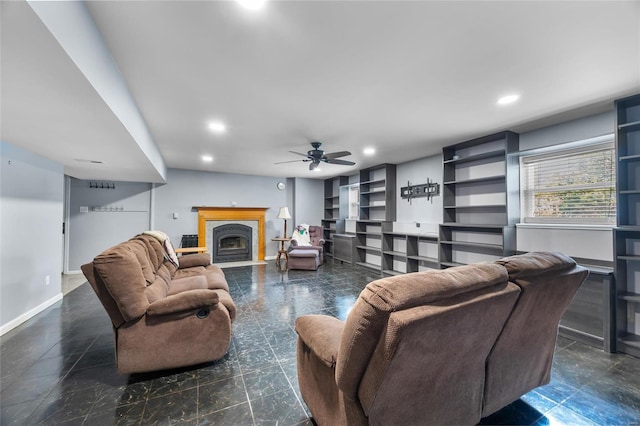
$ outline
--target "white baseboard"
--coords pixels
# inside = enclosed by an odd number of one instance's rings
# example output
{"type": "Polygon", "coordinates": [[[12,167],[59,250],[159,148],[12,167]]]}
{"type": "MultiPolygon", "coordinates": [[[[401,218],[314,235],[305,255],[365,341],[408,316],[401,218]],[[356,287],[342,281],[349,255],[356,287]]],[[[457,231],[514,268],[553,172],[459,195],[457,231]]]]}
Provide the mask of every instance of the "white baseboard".
{"type": "Polygon", "coordinates": [[[26,312],[13,320],[12,320],[5,324],[0,327],[0,336],[13,329],[43,311],[63,298],[63,294],[59,292],[59,294],[35,307],[26,312]]]}

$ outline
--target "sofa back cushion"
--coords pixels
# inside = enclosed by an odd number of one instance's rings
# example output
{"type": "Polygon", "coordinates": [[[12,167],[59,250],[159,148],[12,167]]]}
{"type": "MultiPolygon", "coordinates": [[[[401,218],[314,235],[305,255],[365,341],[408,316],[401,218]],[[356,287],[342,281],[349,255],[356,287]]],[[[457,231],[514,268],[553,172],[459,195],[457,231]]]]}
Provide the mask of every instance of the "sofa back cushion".
{"type": "Polygon", "coordinates": [[[424,406],[406,406],[407,392],[423,395],[432,394],[443,398],[442,409],[432,415],[435,423],[459,423],[478,421],[481,409],[484,363],[488,353],[512,308],[519,292],[518,287],[507,282],[507,272],[504,267],[492,264],[478,264],[448,269],[408,274],[374,281],[363,290],[346,320],[336,364],[336,379],[338,386],[348,398],[361,402],[365,414],[378,421],[385,418],[385,410],[392,410],[395,417],[403,410],[402,417],[409,423],[424,415],[424,406]],[[452,398],[456,392],[464,392],[473,408],[450,410],[444,399],[457,400],[452,398]],[[450,351],[467,360],[449,368],[444,368],[441,364],[448,362],[450,351]],[[447,417],[452,412],[466,412],[465,418],[447,417]],[[460,355],[470,344],[474,346],[470,352],[460,355]],[[402,383],[406,380],[411,381],[411,386],[402,383]]]}
{"type": "Polygon", "coordinates": [[[563,253],[533,252],[505,258],[495,262],[507,268],[511,281],[520,287],[521,294],[515,307],[487,361],[487,376],[483,416],[487,416],[507,405],[529,391],[549,382],[559,322],[569,304],[589,272],[563,253]]]}
{"type": "Polygon", "coordinates": [[[155,238],[149,235],[143,234],[139,234],[130,240],[138,241],[142,242],[147,248],[149,259],[150,265],[152,266],[154,273],[157,272],[158,268],[163,264],[164,260],[164,252],[162,246],[159,241],[155,238]]]}
{"type": "Polygon", "coordinates": [[[316,226],[313,225],[309,226],[309,236],[311,245],[316,246],[320,246],[321,244],[320,240],[323,239],[323,230],[322,226],[316,226]]]}
{"type": "Polygon", "coordinates": [[[150,258],[147,247],[142,241],[138,240],[131,240],[123,244],[128,246],[134,253],[140,265],[142,272],[144,278],[148,285],[154,282],[156,276],[156,272],[151,263],[150,258]]]}
{"type": "Polygon", "coordinates": [[[145,292],[148,284],[143,273],[143,269],[139,260],[139,245],[131,242],[126,242],[113,247],[96,256],[93,261],[94,269],[114,301],[123,319],[127,321],[139,318],[146,312],[149,302],[145,292]]]}

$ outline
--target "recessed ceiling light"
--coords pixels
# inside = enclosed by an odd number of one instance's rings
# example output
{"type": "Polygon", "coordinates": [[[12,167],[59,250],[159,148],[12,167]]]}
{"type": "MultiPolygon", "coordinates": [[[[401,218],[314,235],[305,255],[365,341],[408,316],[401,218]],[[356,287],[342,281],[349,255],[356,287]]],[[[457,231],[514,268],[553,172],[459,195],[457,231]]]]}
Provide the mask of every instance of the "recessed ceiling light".
{"type": "Polygon", "coordinates": [[[375,154],[376,151],[375,148],[371,147],[365,147],[363,151],[364,154],[369,156],[375,154]]]}
{"type": "Polygon", "coordinates": [[[224,133],[226,130],[226,125],[220,121],[210,121],[208,125],[209,130],[215,133],[224,133]]]}
{"type": "Polygon", "coordinates": [[[213,160],[213,156],[209,155],[202,155],[201,158],[203,162],[212,162],[213,160]]]}
{"type": "Polygon", "coordinates": [[[500,105],[507,105],[516,102],[519,98],[520,96],[516,94],[510,94],[512,95],[507,95],[502,97],[498,99],[497,104],[500,105]]]}
{"type": "Polygon", "coordinates": [[[251,10],[258,10],[264,7],[266,0],[236,0],[240,5],[246,9],[251,10]]]}

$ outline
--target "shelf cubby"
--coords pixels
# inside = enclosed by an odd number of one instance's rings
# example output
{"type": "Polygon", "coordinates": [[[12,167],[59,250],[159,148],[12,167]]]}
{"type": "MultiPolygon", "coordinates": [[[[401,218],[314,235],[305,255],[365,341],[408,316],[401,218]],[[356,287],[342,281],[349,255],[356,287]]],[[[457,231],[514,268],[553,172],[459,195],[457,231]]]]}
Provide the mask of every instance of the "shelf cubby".
{"type": "Polygon", "coordinates": [[[443,223],[440,227],[438,256],[440,267],[444,268],[469,263],[494,259],[516,253],[516,239],[515,225],[519,219],[519,166],[518,162],[519,136],[515,133],[506,131],[463,142],[443,148],[443,223]]]}
{"type": "Polygon", "coordinates": [[[359,218],[356,222],[356,264],[362,266],[382,272],[385,259],[389,255],[384,253],[383,232],[389,230],[393,221],[395,220],[396,210],[395,190],[396,184],[396,166],[392,164],[382,164],[360,170],[359,177],[359,218]]]}
{"type": "Polygon", "coordinates": [[[348,184],[348,176],[338,176],[324,180],[324,218],[322,221],[324,244],[324,252],[327,257],[332,257],[333,253],[333,236],[337,233],[344,233],[344,218],[347,212],[346,200],[342,200],[340,196],[340,187],[344,185],[348,184]]]}
{"type": "Polygon", "coordinates": [[[615,331],[616,337],[613,350],[627,353],[640,357],[640,278],[640,242],[640,94],[615,101],[616,119],[616,152],[618,161],[616,186],[617,204],[617,226],[614,230],[614,268],[616,293],[615,302],[615,331]]]}

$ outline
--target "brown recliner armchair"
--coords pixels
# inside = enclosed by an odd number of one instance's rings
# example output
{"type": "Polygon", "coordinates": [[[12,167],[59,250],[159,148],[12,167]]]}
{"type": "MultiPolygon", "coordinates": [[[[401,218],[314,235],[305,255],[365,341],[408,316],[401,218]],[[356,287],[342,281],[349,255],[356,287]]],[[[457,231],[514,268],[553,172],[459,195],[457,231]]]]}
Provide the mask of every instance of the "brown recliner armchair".
{"type": "Polygon", "coordinates": [[[345,322],[325,315],[308,315],[296,319],[298,379],[302,396],[318,425],[402,424],[406,425],[477,424],[480,419],[521,396],[523,392],[548,381],[559,319],[588,273],[563,254],[535,253],[505,259],[498,263],[485,263],[386,278],[369,283],[359,297],[345,322]],[[531,335],[533,340],[519,348],[531,335]]]}
{"type": "Polygon", "coordinates": [[[147,235],[140,235],[108,249],[80,268],[99,298],[110,318],[113,326],[117,370],[121,373],[145,372],[187,366],[219,359],[225,355],[229,347],[232,333],[231,326],[236,314],[236,308],[229,294],[229,288],[222,270],[211,263],[209,254],[196,254],[180,258],[178,268],[164,255],[165,251],[158,240],[147,235]]]}
{"type": "MultiPolygon", "coordinates": [[[[295,250],[313,250],[318,253],[319,261],[320,264],[324,263],[324,245],[325,241],[323,237],[323,228],[320,226],[308,225],[298,225],[294,229],[288,252],[289,257],[292,257],[291,252],[295,250]],[[303,229],[302,234],[299,228],[303,229]],[[308,232],[307,236],[303,235],[308,232]]],[[[295,252],[293,256],[295,258],[295,252]]]]}
{"type": "Polygon", "coordinates": [[[567,308],[582,283],[588,277],[588,270],[577,265],[570,257],[557,253],[536,252],[525,255],[507,257],[495,262],[507,268],[510,282],[517,284],[521,291],[517,304],[487,359],[486,368],[485,392],[482,417],[486,417],[514,401],[527,392],[550,382],[552,365],[559,323],[567,308]]]}

